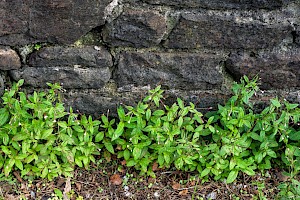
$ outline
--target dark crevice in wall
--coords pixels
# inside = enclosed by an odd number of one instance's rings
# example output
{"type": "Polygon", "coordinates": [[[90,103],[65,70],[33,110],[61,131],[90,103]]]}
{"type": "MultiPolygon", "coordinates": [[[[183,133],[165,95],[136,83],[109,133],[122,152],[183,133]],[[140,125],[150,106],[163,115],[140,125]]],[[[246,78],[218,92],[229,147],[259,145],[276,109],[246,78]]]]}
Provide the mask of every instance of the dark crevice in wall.
{"type": "Polygon", "coordinates": [[[293,31],[291,32],[293,39],[293,43],[299,44],[299,40],[300,36],[298,32],[297,31],[293,31]]]}

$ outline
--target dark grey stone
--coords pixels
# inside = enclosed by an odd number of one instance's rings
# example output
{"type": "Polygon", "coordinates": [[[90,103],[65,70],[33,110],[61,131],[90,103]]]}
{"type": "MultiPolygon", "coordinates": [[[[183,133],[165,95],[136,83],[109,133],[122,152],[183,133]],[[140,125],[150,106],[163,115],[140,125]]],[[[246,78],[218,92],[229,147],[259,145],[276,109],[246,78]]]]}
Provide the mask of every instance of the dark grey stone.
{"type": "Polygon", "coordinates": [[[159,5],[167,5],[179,7],[185,7],[200,8],[219,9],[223,10],[224,9],[275,9],[279,8],[283,6],[288,2],[290,2],[290,0],[286,1],[278,0],[141,0],[147,3],[159,5]]]}
{"type": "Polygon", "coordinates": [[[231,53],[230,57],[226,62],[226,67],[233,76],[238,80],[241,76],[246,75],[252,77],[259,75],[261,84],[261,89],[275,89],[300,88],[300,49],[295,49],[291,48],[286,50],[276,50],[269,52],[268,51],[256,53],[246,52],[231,53]]]}
{"type": "Polygon", "coordinates": [[[76,41],[81,36],[85,34],[93,28],[105,24],[104,15],[105,8],[112,0],[88,0],[84,1],[70,0],[58,0],[54,1],[50,0],[46,0],[42,1],[38,0],[33,0],[33,4],[31,8],[30,29],[30,34],[34,37],[46,40],[50,42],[57,42],[66,44],[70,44],[76,41]]]}
{"type": "MultiPolygon", "coordinates": [[[[69,107],[71,106],[73,110],[82,113],[90,114],[97,117],[103,114],[111,116],[117,116],[117,108],[121,105],[125,106],[126,105],[135,106],[137,102],[142,100],[146,95],[149,89],[147,89],[144,87],[134,87],[125,92],[112,93],[104,90],[74,90],[68,91],[63,94],[65,105],[69,107]]],[[[171,90],[166,90],[164,94],[163,94],[165,98],[164,103],[171,105],[176,101],[177,97],[182,98],[186,103],[191,102],[195,104],[197,109],[202,112],[206,112],[211,110],[216,109],[218,104],[224,104],[226,100],[229,96],[219,92],[201,91],[193,91],[171,90]]]]}
{"type": "Polygon", "coordinates": [[[21,79],[25,79],[25,84],[34,87],[47,87],[46,83],[59,83],[65,88],[78,88],[82,89],[93,88],[99,88],[103,87],[106,82],[108,82],[111,76],[110,70],[108,67],[100,68],[89,68],[73,67],[75,68],[67,67],[24,67],[19,70],[10,70],[10,76],[16,81],[21,79]]]}
{"type": "Polygon", "coordinates": [[[9,35],[4,35],[0,37],[0,43],[1,45],[12,46],[19,46],[17,47],[24,46],[30,44],[38,43],[39,42],[43,42],[43,41],[35,39],[25,34],[7,34],[9,35]]]}
{"type": "Polygon", "coordinates": [[[156,11],[148,10],[143,10],[127,8],[119,17],[107,25],[104,30],[102,34],[105,42],[109,43],[109,45],[116,46],[121,46],[144,47],[148,47],[159,44],[166,32],[167,28],[167,23],[165,17],[161,14],[156,11]]]}
{"type": "Polygon", "coordinates": [[[293,26],[288,22],[289,14],[285,14],[273,13],[271,16],[270,13],[258,12],[254,12],[230,11],[226,12],[214,11],[202,11],[197,13],[193,13],[189,12],[182,15],[177,25],[173,30],[163,46],[169,48],[215,48],[238,49],[259,49],[272,47],[281,43],[285,39],[291,39],[292,37],[293,26]]]}
{"type": "Polygon", "coordinates": [[[29,13],[29,9],[30,5],[29,6],[29,1],[19,0],[15,0],[11,1],[1,1],[0,4],[0,36],[11,34],[19,34],[26,33],[28,30],[29,13]]]}
{"type": "Polygon", "coordinates": [[[146,52],[144,53],[130,52],[121,53],[118,67],[116,71],[116,80],[118,84],[118,87],[121,87],[132,84],[136,86],[155,85],[161,84],[170,88],[180,88],[189,90],[204,89],[209,89],[220,88],[222,83],[223,79],[219,64],[223,58],[212,54],[200,53],[162,53],[146,52]]]}
{"type": "Polygon", "coordinates": [[[72,47],[55,46],[53,47],[49,47],[43,48],[30,55],[29,61],[29,65],[35,67],[55,67],[59,66],[70,67],[74,67],[74,65],[79,65],[83,68],[91,68],[89,67],[102,68],[110,67],[113,65],[112,60],[112,56],[104,47],[100,46],[94,46],[72,47]]]}
{"type": "Polygon", "coordinates": [[[112,58],[109,52],[102,47],[98,46],[74,47],[63,47],[60,46],[56,47],[51,47],[43,48],[30,56],[29,61],[30,66],[17,70],[11,71],[11,75],[15,81],[24,78],[26,83],[34,87],[45,87],[47,82],[57,82],[62,84],[66,88],[101,88],[111,77],[112,58]]]}

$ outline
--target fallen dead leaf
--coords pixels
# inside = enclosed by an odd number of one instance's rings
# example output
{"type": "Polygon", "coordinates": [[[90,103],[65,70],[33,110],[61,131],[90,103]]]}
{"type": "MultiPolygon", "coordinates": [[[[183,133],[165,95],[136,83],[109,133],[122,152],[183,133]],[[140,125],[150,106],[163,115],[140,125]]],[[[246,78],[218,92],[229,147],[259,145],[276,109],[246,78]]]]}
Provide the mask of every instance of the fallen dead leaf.
{"type": "Polygon", "coordinates": [[[278,178],[279,181],[282,182],[286,182],[289,178],[289,177],[285,175],[281,172],[277,172],[276,174],[278,178]]]}
{"type": "Polygon", "coordinates": [[[119,174],[115,174],[110,177],[110,182],[114,185],[121,185],[122,183],[122,179],[119,174]]]}
{"type": "Polygon", "coordinates": [[[121,161],[121,165],[124,166],[126,165],[126,160],[122,160],[124,161],[121,161]]]}
{"type": "Polygon", "coordinates": [[[190,186],[195,186],[196,182],[195,180],[194,180],[190,182],[190,186]]]}
{"type": "Polygon", "coordinates": [[[158,163],[156,162],[154,162],[152,166],[153,173],[154,172],[158,170],[158,163]]]}
{"type": "Polygon", "coordinates": [[[14,171],[13,173],[17,180],[21,183],[23,183],[23,180],[20,175],[18,171],[14,171]]]}
{"type": "Polygon", "coordinates": [[[111,155],[108,151],[104,151],[104,157],[108,163],[109,162],[111,161],[111,155]]]}
{"type": "Polygon", "coordinates": [[[67,178],[65,185],[64,192],[63,191],[64,200],[69,200],[68,194],[71,190],[71,183],[70,178],[67,178]]]}
{"type": "Polygon", "coordinates": [[[186,196],[188,194],[188,190],[186,189],[179,192],[180,197],[181,196],[186,196]]]}
{"type": "Polygon", "coordinates": [[[77,182],[75,182],[75,185],[78,191],[81,191],[82,184],[77,182]]]}
{"type": "Polygon", "coordinates": [[[147,182],[149,183],[147,184],[151,183],[152,183],[152,184],[156,182],[156,179],[155,179],[151,177],[149,177],[147,182]]]}
{"type": "Polygon", "coordinates": [[[180,189],[181,185],[179,183],[173,182],[172,188],[175,190],[176,190],[180,189]]]}
{"type": "Polygon", "coordinates": [[[119,145],[117,145],[116,149],[118,150],[122,150],[122,147],[119,145]]]}

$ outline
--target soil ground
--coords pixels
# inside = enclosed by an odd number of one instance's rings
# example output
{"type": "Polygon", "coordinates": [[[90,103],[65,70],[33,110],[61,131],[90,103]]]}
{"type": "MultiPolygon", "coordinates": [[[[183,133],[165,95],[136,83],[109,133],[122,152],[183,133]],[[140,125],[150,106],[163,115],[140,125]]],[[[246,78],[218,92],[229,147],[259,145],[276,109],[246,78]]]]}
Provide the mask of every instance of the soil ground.
{"type": "Polygon", "coordinates": [[[258,174],[251,177],[242,173],[233,184],[227,184],[221,181],[209,181],[204,183],[198,178],[199,174],[192,172],[186,172],[170,171],[155,169],[156,178],[141,176],[135,170],[127,168],[112,160],[110,163],[103,163],[96,165],[92,165],[89,170],[81,169],[75,169],[73,178],[57,178],[53,181],[49,181],[38,179],[32,181],[23,179],[19,176],[18,172],[13,172],[14,176],[8,181],[0,181],[0,198],[7,200],[22,199],[40,199],[44,200],[65,199],[75,200],[90,199],[166,199],[228,199],[237,200],[274,199],[278,191],[277,187],[279,183],[288,179],[280,171],[275,169],[265,172],[264,176],[258,174]]]}

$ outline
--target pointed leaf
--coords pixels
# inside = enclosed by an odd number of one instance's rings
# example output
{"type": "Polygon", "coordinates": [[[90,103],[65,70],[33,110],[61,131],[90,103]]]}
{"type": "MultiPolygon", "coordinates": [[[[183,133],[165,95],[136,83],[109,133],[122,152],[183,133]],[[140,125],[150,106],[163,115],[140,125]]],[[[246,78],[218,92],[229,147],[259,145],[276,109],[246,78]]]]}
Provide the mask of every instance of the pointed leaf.
{"type": "Polygon", "coordinates": [[[238,170],[234,170],[230,172],[227,178],[226,183],[231,183],[235,181],[238,175],[238,170]]]}

